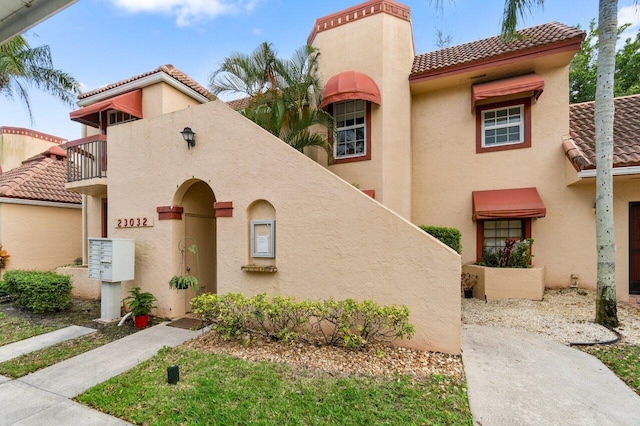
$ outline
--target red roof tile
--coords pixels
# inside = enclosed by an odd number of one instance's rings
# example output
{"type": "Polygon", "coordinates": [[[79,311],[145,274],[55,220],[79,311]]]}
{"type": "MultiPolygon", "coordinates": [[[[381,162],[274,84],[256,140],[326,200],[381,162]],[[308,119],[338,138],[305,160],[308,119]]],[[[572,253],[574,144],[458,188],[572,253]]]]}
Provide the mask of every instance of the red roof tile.
{"type": "Polygon", "coordinates": [[[65,190],[66,176],[66,163],[63,156],[57,156],[55,151],[44,153],[24,161],[22,165],[4,173],[0,174],[0,197],[78,204],[82,201],[81,194],[65,190]]]}
{"type": "Polygon", "coordinates": [[[233,110],[238,111],[245,109],[250,106],[252,98],[250,97],[245,97],[239,99],[231,100],[226,102],[228,106],[230,106],[233,110]]]}
{"type": "Polygon", "coordinates": [[[409,78],[414,78],[437,71],[441,71],[452,67],[469,66],[489,60],[498,60],[514,55],[519,55],[531,51],[535,51],[541,48],[569,42],[581,43],[585,35],[585,31],[556,22],[552,22],[518,31],[522,38],[508,43],[503,42],[500,36],[496,36],[419,55],[415,57],[409,78]]]}
{"type": "MultiPolygon", "coordinates": [[[[614,167],[640,166],[640,95],[633,95],[614,99],[615,110],[614,125],[614,152],[613,159],[614,167]]],[[[590,169],[595,169],[596,160],[595,147],[594,102],[585,102],[577,104],[570,105],[570,136],[586,161],[579,159],[584,164],[576,166],[577,170],[590,169]]],[[[576,161],[572,163],[576,165],[576,161]]]]}
{"type": "Polygon", "coordinates": [[[157,73],[164,73],[200,94],[210,99],[214,96],[204,87],[173,66],[174,65],[167,64],[149,72],[132,77],[129,78],[79,95],[77,99],[83,99],[124,85],[131,82],[150,76],[157,73]]]}

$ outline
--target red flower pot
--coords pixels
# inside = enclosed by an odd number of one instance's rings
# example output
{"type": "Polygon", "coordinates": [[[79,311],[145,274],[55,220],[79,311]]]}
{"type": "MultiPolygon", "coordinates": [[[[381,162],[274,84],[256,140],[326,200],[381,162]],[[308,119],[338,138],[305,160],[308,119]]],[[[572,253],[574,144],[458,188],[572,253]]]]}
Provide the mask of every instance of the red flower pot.
{"type": "Polygon", "coordinates": [[[134,317],[134,321],[135,327],[139,329],[143,329],[147,327],[148,325],[148,315],[139,315],[134,317]]]}

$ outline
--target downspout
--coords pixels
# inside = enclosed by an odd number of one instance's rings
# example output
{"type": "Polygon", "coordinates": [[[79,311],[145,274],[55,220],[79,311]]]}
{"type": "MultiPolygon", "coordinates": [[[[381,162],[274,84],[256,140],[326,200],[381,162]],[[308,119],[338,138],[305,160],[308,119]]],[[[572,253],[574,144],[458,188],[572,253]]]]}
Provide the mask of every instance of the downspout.
{"type": "Polygon", "coordinates": [[[82,233],[82,253],[83,265],[88,265],[88,250],[87,246],[88,242],[87,229],[87,221],[86,194],[82,194],[82,224],[81,226],[82,230],[81,235],[82,233]]]}

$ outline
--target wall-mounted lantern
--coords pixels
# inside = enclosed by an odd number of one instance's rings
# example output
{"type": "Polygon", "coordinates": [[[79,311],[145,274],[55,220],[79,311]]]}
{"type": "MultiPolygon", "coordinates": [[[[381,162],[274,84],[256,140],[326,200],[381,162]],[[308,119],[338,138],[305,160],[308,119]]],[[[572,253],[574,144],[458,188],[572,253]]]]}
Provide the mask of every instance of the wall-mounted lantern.
{"type": "Polygon", "coordinates": [[[196,142],[195,141],[195,132],[192,131],[190,127],[185,127],[183,131],[180,132],[187,143],[189,149],[194,146],[195,146],[196,142]]]}

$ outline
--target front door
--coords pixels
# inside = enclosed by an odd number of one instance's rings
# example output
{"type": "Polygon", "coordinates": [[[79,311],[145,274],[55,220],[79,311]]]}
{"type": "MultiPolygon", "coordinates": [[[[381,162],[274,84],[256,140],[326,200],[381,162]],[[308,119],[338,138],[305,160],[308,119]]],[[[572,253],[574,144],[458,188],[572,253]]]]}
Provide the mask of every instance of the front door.
{"type": "Polygon", "coordinates": [[[634,203],[630,203],[629,218],[629,274],[630,278],[629,289],[629,294],[640,295],[640,202],[636,202],[634,203]]]}
{"type": "Polygon", "coordinates": [[[185,216],[185,268],[189,274],[198,278],[200,285],[199,291],[186,290],[187,294],[185,310],[190,312],[190,300],[198,294],[206,292],[216,293],[216,221],[214,216],[193,214],[187,213],[185,216]],[[188,249],[192,244],[196,245],[196,253],[188,249]]]}

